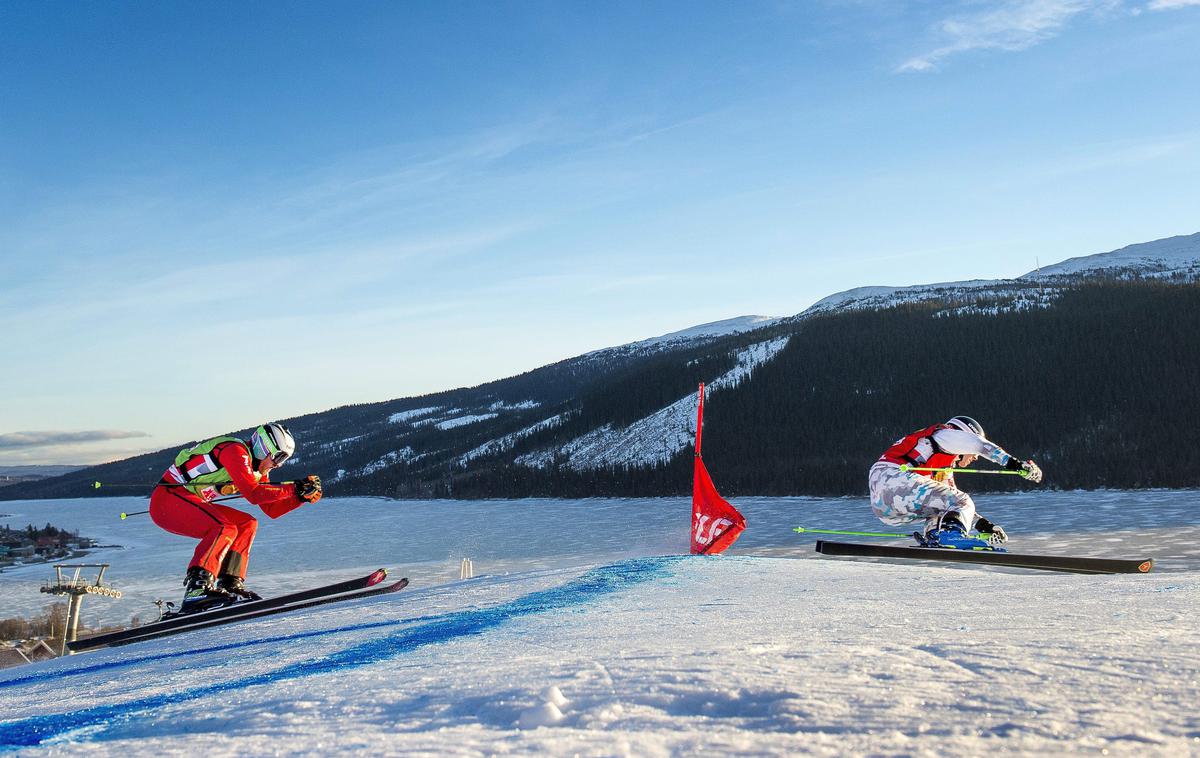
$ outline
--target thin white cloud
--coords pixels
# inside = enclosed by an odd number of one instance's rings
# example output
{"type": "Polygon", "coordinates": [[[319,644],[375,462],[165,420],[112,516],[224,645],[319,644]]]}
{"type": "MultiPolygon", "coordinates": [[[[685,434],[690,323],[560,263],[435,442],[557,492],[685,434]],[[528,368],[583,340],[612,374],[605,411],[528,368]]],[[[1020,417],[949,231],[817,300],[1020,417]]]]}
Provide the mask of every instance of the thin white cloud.
{"type": "Polygon", "coordinates": [[[1174,10],[1186,7],[1195,6],[1200,6],[1200,0],[1153,0],[1147,5],[1147,9],[1153,11],[1174,10]]]}
{"type": "MultiPolygon", "coordinates": [[[[942,61],[952,55],[978,50],[1022,51],[1056,36],[1075,18],[1084,12],[1112,8],[1110,0],[1006,0],[982,11],[950,17],[942,20],[936,26],[937,35],[945,42],[932,51],[910,58],[896,69],[900,72],[926,72],[935,70],[942,61]]],[[[1154,0],[1158,2],[1180,2],[1200,0],[1154,0]]]]}
{"type": "Polygon", "coordinates": [[[139,431],[105,430],[90,430],[86,431],[25,431],[0,434],[0,450],[16,450],[64,445],[76,445],[82,443],[91,443],[106,442],[114,440],[150,437],[147,433],[139,431]]]}

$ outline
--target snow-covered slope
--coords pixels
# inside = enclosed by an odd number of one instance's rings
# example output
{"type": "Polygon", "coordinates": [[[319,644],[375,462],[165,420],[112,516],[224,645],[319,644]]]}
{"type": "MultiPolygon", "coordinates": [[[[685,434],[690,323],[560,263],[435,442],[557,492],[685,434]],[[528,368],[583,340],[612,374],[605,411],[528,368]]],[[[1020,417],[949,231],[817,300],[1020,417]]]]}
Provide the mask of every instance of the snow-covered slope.
{"type": "Polygon", "coordinates": [[[731,335],[764,328],[779,321],[778,317],[756,315],[744,316],[703,324],[631,344],[635,346],[646,346],[683,341],[690,341],[702,338],[712,338],[731,335]]]}
{"type": "Polygon", "coordinates": [[[805,316],[827,312],[851,309],[882,309],[925,300],[968,296],[980,291],[991,291],[1003,285],[1007,280],[969,280],[965,281],[893,287],[881,286],[860,287],[833,294],[818,301],[800,315],[805,316]]]}
{"type": "Polygon", "coordinates": [[[1032,307],[1046,307],[1058,296],[1055,286],[1067,283],[1062,280],[1089,276],[1116,275],[1163,278],[1172,277],[1194,280],[1200,278],[1200,233],[1187,236],[1178,236],[1129,246],[1109,252],[1073,258],[1029,272],[1016,279],[973,280],[905,286],[870,286],[851,289],[825,297],[797,316],[802,317],[844,310],[881,309],[928,301],[947,301],[954,309],[975,308],[981,310],[1019,310],[1032,307]]]}
{"type": "MultiPolygon", "coordinates": [[[[612,466],[651,466],[669,460],[688,444],[692,430],[692,399],[681,397],[661,408],[639,410],[643,418],[619,429],[611,419],[630,417],[624,413],[595,418],[591,430],[560,434],[553,431],[577,416],[581,398],[602,396],[610,377],[657,382],[670,371],[723,390],[725,379],[693,372],[692,367],[782,336],[809,317],[852,310],[881,309],[915,303],[936,303],[935,315],[991,314],[1049,307],[1080,279],[1092,276],[1111,278],[1148,277],[1190,281],[1200,279],[1200,233],[1140,244],[1105,253],[1068,260],[1015,279],[976,280],[891,287],[861,287],[828,296],[801,313],[785,319],[749,315],[700,325],[649,339],[591,352],[480,387],[451,390],[422,398],[403,398],[362,406],[348,406],[288,421],[305,443],[280,473],[283,477],[319,471],[344,491],[410,496],[450,493],[456,475],[464,474],[476,485],[475,494],[488,492],[487,468],[519,463],[539,467],[563,464],[577,472],[612,466]]],[[[74,495],[95,480],[136,481],[169,462],[174,451],[161,452],[36,485],[26,490],[48,496],[74,495]]],[[[0,496],[26,496],[4,487],[0,496]]],[[[773,351],[753,365],[773,360],[773,351]]]]}
{"type": "MultiPolygon", "coordinates": [[[[694,441],[696,429],[696,395],[692,393],[626,427],[617,428],[610,424],[603,426],[554,449],[540,451],[518,457],[515,462],[522,465],[541,468],[560,460],[574,470],[591,470],[609,467],[643,467],[665,464],[694,441]]],[[[735,387],[752,373],[755,368],[771,360],[789,342],[787,336],[749,346],[738,354],[736,366],[709,384],[708,389],[715,392],[735,387]]]]}
{"type": "MultiPolygon", "coordinates": [[[[1069,260],[1014,279],[984,279],[894,287],[882,286],[860,287],[826,297],[790,320],[850,310],[884,309],[913,303],[934,302],[939,305],[938,315],[971,313],[992,314],[1048,307],[1060,297],[1065,287],[1083,277],[1096,275],[1200,278],[1200,233],[1126,247],[1115,251],[1069,260]]],[[[539,468],[561,465],[579,472],[614,466],[644,467],[664,464],[689,444],[694,432],[694,398],[684,397],[622,428],[606,424],[568,441],[516,456],[514,463],[539,468]]],[[[749,333],[779,324],[784,320],[761,316],[746,316],[712,323],[580,356],[575,362],[604,361],[612,357],[649,355],[667,350],[696,346],[726,336],[749,333]]],[[[570,414],[550,412],[514,433],[506,426],[493,437],[458,454],[457,467],[468,468],[478,459],[505,453],[520,441],[564,421],[570,414]]],[[[394,423],[431,424],[441,429],[496,418],[505,409],[443,409],[430,407],[395,413],[388,419],[394,423]]],[[[771,343],[774,347],[748,364],[743,359],[733,378],[723,377],[709,383],[715,391],[734,384],[745,371],[770,360],[787,341],[784,337],[771,343]]],[[[393,456],[348,474],[361,476],[402,460],[393,456]]],[[[755,351],[748,348],[743,357],[755,351]]]]}
{"type": "Polygon", "coordinates": [[[1144,275],[1163,275],[1178,273],[1195,275],[1200,269],[1200,233],[1171,237],[1149,242],[1130,245],[1110,252],[1073,258],[1025,274],[1022,279],[1090,273],[1114,270],[1132,270],[1144,275]]]}
{"type": "MultiPolygon", "coordinates": [[[[644,553],[654,541],[686,544],[687,501],[525,504],[542,519],[493,519],[496,546],[536,563],[567,537],[586,547],[588,534],[609,541],[609,556],[558,555],[554,565],[495,572],[475,554],[483,575],[468,581],[420,582],[400,593],[0,671],[0,746],[27,755],[398,755],[943,755],[1194,755],[1200,748],[1200,726],[1194,706],[1200,696],[1200,576],[1195,555],[1175,573],[1108,577],[773,557],[771,551],[816,556],[787,526],[801,519],[870,516],[866,501],[803,499],[742,502],[751,526],[731,557],[687,557],[644,553]]],[[[1084,513],[1093,551],[1134,554],[1160,536],[1181,535],[1194,548],[1200,528],[1179,525],[1196,493],[1054,493],[1050,503],[1031,499],[1019,509],[1048,525],[1084,513]],[[1143,521],[1163,526],[1121,531],[1120,527],[1143,521]]],[[[414,524],[437,535],[476,533],[482,504],[425,503],[414,524]]],[[[289,549],[315,560],[332,559],[327,531],[292,538],[289,549]]],[[[363,520],[364,504],[331,503],[328,518],[363,520]]],[[[989,497],[990,512],[1011,516],[999,503],[1023,502],[1018,496],[989,497]]],[[[395,505],[363,501],[381,514],[395,505]]],[[[406,532],[401,543],[424,548],[406,532]]]]}
{"type": "Polygon", "coordinates": [[[575,360],[588,360],[601,359],[614,354],[652,354],[667,350],[701,344],[725,337],[750,332],[768,327],[782,320],[781,318],[757,315],[747,315],[699,325],[651,338],[613,347],[605,348],[585,354],[575,360]]]}

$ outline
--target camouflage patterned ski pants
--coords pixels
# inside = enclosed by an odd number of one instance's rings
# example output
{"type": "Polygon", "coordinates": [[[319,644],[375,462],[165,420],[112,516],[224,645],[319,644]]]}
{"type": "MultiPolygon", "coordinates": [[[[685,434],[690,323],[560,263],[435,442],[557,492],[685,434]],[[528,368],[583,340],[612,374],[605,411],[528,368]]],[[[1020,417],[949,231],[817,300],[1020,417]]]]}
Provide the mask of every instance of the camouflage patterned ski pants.
{"type": "Polygon", "coordinates": [[[966,527],[971,530],[976,519],[975,505],[969,495],[953,487],[918,473],[901,471],[898,465],[879,461],[869,470],[869,482],[871,505],[876,516],[885,524],[899,526],[923,519],[927,520],[927,529],[933,527],[940,514],[948,512],[957,512],[966,527]]]}

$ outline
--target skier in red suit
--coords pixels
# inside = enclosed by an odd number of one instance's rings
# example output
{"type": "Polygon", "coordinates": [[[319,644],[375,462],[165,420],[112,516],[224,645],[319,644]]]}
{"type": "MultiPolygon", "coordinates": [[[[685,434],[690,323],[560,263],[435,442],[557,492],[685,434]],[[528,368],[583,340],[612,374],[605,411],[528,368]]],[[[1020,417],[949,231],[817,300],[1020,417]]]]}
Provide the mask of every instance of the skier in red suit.
{"type": "Polygon", "coordinates": [[[284,426],[272,422],[259,427],[247,442],[233,437],[219,437],[182,450],[151,495],[150,515],[155,524],[172,533],[201,540],[188,566],[181,612],[191,612],[243,599],[258,599],[258,595],[244,586],[249,554],[257,528],[257,519],[243,511],[210,501],[219,496],[237,494],[259,507],[273,520],[307,503],[317,502],[322,494],[319,476],[309,476],[294,483],[275,485],[268,482],[269,472],[283,463],[295,450],[294,439],[284,426]]]}

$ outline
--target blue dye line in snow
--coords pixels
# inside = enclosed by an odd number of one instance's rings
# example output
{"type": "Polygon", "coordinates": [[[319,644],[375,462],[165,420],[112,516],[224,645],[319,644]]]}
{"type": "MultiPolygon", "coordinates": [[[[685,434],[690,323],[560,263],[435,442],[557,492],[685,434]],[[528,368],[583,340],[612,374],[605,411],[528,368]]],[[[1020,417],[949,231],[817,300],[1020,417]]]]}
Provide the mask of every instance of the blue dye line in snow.
{"type": "Polygon", "coordinates": [[[423,616],[409,618],[356,624],[320,630],[312,630],[271,637],[258,638],[201,648],[187,649],[169,653],[160,653],[120,659],[71,669],[40,672],[0,682],[0,689],[49,681],[62,681],[66,679],[104,671],[131,667],[147,663],[180,658],[192,657],[244,648],[270,645],[349,632],[400,626],[409,626],[441,618],[441,616],[423,616]]]}
{"type": "MultiPolygon", "coordinates": [[[[49,681],[60,682],[64,679],[167,660],[192,657],[244,648],[270,645],[350,632],[417,624],[440,619],[442,615],[423,616],[364,623],[318,630],[310,630],[271,637],[258,638],[200,648],[185,649],[169,653],[157,653],[117,659],[89,665],[84,665],[66,670],[42,671],[7,680],[0,680],[0,690],[49,681]]],[[[389,602],[389,598],[378,598],[376,602],[389,602]]]]}
{"type": "MultiPolygon", "coordinates": [[[[417,624],[440,619],[443,615],[428,615],[401,619],[363,623],[318,630],[310,630],[283,635],[246,640],[207,647],[186,649],[168,653],[157,653],[117,659],[89,665],[84,665],[66,670],[43,671],[7,680],[0,680],[0,690],[49,681],[60,682],[64,679],[166,660],[199,656],[212,653],[265,645],[270,645],[350,632],[417,624]]],[[[389,602],[389,598],[379,598],[377,602],[389,602]]]]}
{"type": "Polygon", "coordinates": [[[46,715],[0,723],[0,750],[39,745],[51,739],[84,730],[88,739],[104,739],[107,728],[124,724],[151,710],[235,690],[356,668],[395,658],[427,646],[484,633],[519,618],[581,606],[622,590],[667,576],[669,565],[687,559],[683,557],[659,557],[627,560],[592,570],[562,586],[531,593],[491,608],[448,613],[414,629],[401,630],[319,658],[287,665],[274,671],[178,692],[163,694],[118,704],[98,706],[69,713],[46,715]]]}

